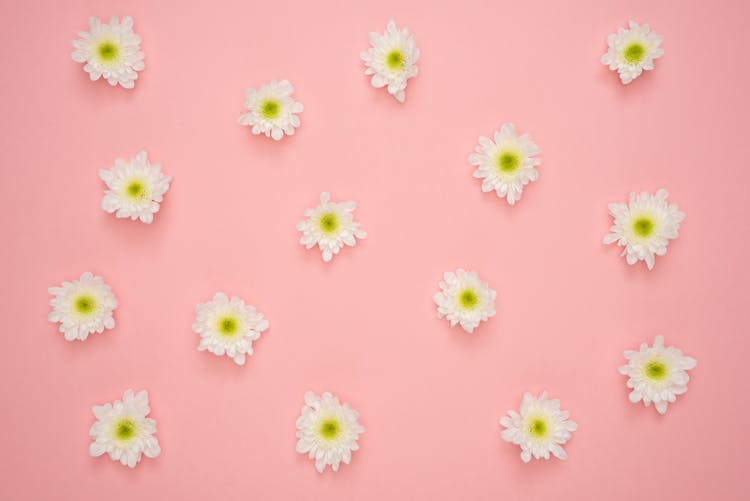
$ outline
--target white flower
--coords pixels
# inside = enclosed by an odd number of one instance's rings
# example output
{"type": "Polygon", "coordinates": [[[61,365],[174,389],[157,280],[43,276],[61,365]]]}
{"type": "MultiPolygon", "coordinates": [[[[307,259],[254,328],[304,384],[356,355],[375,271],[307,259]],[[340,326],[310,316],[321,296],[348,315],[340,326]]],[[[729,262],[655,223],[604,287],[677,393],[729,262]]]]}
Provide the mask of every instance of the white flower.
{"type": "Polygon", "coordinates": [[[89,434],[94,440],[90,445],[89,452],[92,457],[97,457],[107,453],[111,459],[129,467],[134,468],[144,454],[150,458],[155,458],[160,454],[161,450],[156,437],[156,420],[146,417],[150,412],[147,390],[143,390],[134,395],[133,389],[127,389],[124,393],[123,399],[101,405],[92,406],[93,413],[97,420],[90,428],[89,434]]]}
{"type": "Polygon", "coordinates": [[[237,297],[228,298],[226,294],[220,292],[215,294],[212,301],[196,305],[196,319],[192,327],[193,331],[201,336],[198,351],[206,350],[218,356],[226,355],[233,359],[238,365],[244,365],[247,355],[253,355],[252,342],[260,338],[261,333],[269,327],[269,322],[252,306],[247,304],[241,299],[237,297]]]}
{"type": "Polygon", "coordinates": [[[324,191],[320,196],[320,205],[312,209],[305,210],[304,215],[308,218],[296,225],[297,230],[303,233],[299,242],[308,249],[318,245],[322,253],[323,260],[327,262],[346,245],[353,246],[357,243],[355,238],[362,239],[366,238],[366,231],[359,229],[359,224],[354,221],[353,215],[356,205],[354,201],[348,201],[337,203],[330,201],[330,195],[324,191]]]}
{"type": "Polygon", "coordinates": [[[455,273],[451,272],[444,273],[444,280],[439,283],[441,290],[432,297],[438,308],[438,318],[446,317],[452,326],[459,324],[466,332],[471,333],[482,322],[496,314],[495,305],[496,292],[489,288],[488,283],[482,281],[475,272],[468,272],[460,268],[455,273]]]}
{"type": "Polygon", "coordinates": [[[141,38],[133,32],[133,19],[127,15],[120,23],[117,17],[112,17],[109,24],[104,24],[97,18],[92,17],[89,21],[90,28],[88,32],[82,31],[78,34],[80,38],[72,42],[75,49],[71,54],[74,61],[85,64],[84,69],[89,75],[90,79],[94,81],[102,77],[112,86],[119,84],[124,88],[132,89],[138,76],[137,72],[145,69],[144,54],[140,49],[141,38]]]}
{"type": "Polygon", "coordinates": [[[115,161],[115,165],[108,170],[100,169],[99,176],[108,185],[100,206],[108,213],[115,213],[118,218],[129,218],[133,220],[139,219],[146,224],[152,223],[154,214],[159,211],[163,197],[169,188],[172,177],[161,173],[161,164],[149,164],[146,151],[140,151],[130,162],[118,157],[115,161]]]}
{"type": "Polygon", "coordinates": [[[645,261],[649,270],[653,269],[655,262],[655,256],[665,256],[669,240],[678,238],[680,222],[684,220],[685,214],[678,210],[678,206],[674,204],[667,205],[668,192],[664,189],[659,189],[654,196],[646,192],[638,194],[631,191],[628,204],[620,203],[609,203],[609,212],[614,218],[614,224],[610,229],[610,233],[603,238],[603,244],[609,244],[617,242],[618,246],[625,247],[621,255],[626,256],[627,264],[632,265],[641,260],[645,261]]]}
{"type": "Polygon", "coordinates": [[[351,458],[351,452],[359,449],[357,442],[360,434],[364,433],[365,429],[358,422],[359,414],[345,403],[341,404],[338,399],[330,393],[326,392],[319,396],[309,390],[304,397],[305,404],[302,408],[301,414],[296,423],[298,441],[296,447],[297,453],[308,454],[310,459],[314,459],[316,468],[319,473],[323,473],[327,465],[331,467],[333,471],[338,471],[341,462],[349,465],[351,458]]]}
{"type": "Polygon", "coordinates": [[[514,205],[521,197],[524,185],[539,178],[537,168],[541,163],[541,159],[534,157],[541,152],[528,134],[518,136],[513,123],[506,123],[494,135],[494,141],[484,136],[480,136],[479,145],[475,147],[475,152],[469,156],[469,162],[477,167],[472,176],[482,179],[482,192],[488,192],[495,190],[499,198],[506,198],[509,205],[514,205]]]}
{"type": "Polygon", "coordinates": [[[247,89],[245,107],[250,111],[241,115],[238,120],[238,124],[252,127],[252,133],[257,135],[262,133],[279,141],[284,135],[293,135],[296,127],[300,127],[300,120],[297,114],[302,112],[304,108],[302,104],[291,97],[294,89],[291,83],[285,79],[280,82],[274,80],[258,89],[247,89]]]}
{"type": "Polygon", "coordinates": [[[560,410],[560,401],[556,399],[547,399],[547,392],[543,391],[538,398],[527,392],[523,397],[519,411],[509,410],[507,416],[500,419],[500,424],[506,428],[500,434],[505,441],[521,446],[521,457],[524,462],[529,462],[532,456],[536,459],[549,459],[550,453],[562,461],[568,457],[562,446],[572,438],[572,432],[577,429],[577,424],[569,418],[569,412],[560,410]]]}
{"type": "Polygon", "coordinates": [[[630,20],[629,29],[619,28],[617,33],[608,35],[608,50],[601,58],[601,63],[609,66],[609,70],[617,70],[623,84],[628,84],[640,75],[645,70],[654,70],[654,60],[663,55],[664,51],[659,46],[663,39],[655,32],[651,31],[648,24],[640,25],[630,20]]]}
{"type": "Polygon", "coordinates": [[[405,91],[408,79],[418,75],[418,69],[416,64],[420,54],[416,44],[416,39],[410,32],[408,28],[400,29],[396,27],[395,22],[391,20],[387,25],[386,31],[382,34],[375,32],[369,33],[369,41],[372,47],[360,54],[366,65],[365,75],[372,75],[371,83],[374,88],[381,88],[387,86],[388,93],[394,96],[402,104],[405,100],[405,91]]]}
{"type": "Polygon", "coordinates": [[[694,368],[697,363],[696,359],[683,355],[682,351],[672,346],[665,348],[663,336],[656,336],[653,347],[644,342],[638,351],[629,350],[624,352],[624,356],[628,361],[627,365],[619,367],[619,372],[629,377],[627,387],[633,390],[629,395],[629,399],[633,404],[642,401],[647,408],[653,402],[657,411],[661,414],[666,414],[668,403],[674,403],[677,396],[687,392],[687,385],[689,377],[686,371],[694,368]]]}
{"type": "Polygon", "coordinates": [[[116,325],[112,314],[119,304],[108,285],[104,281],[102,277],[93,275],[89,272],[84,272],[79,279],[72,282],[65,282],[59,287],[52,287],[47,290],[54,296],[50,302],[53,310],[48,317],[48,321],[60,323],[59,330],[67,341],[80,340],[86,340],[90,333],[101,333],[106,329],[112,329],[116,325]]]}

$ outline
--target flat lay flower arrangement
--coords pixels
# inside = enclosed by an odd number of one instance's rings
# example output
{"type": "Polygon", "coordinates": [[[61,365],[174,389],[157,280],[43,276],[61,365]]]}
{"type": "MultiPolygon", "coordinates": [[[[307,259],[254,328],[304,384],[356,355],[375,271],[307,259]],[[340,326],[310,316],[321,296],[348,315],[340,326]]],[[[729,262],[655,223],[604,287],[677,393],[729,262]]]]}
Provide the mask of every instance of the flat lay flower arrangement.
{"type": "MultiPolygon", "coordinates": [[[[631,193],[629,204],[610,204],[609,210],[616,221],[603,243],[618,243],[630,266],[644,260],[649,270],[655,266],[655,256],[665,256],[669,241],[678,237],[679,226],[685,215],[673,204],[667,205],[667,190],[661,189],[655,195],[631,193]]],[[[491,139],[483,136],[468,162],[477,167],[473,176],[482,179],[482,191],[494,191],[511,206],[520,200],[525,185],[539,179],[540,149],[528,134],[518,134],[513,123],[504,123],[491,139]]],[[[319,397],[308,390],[298,423],[298,453],[308,453],[321,474],[327,466],[337,472],[341,463],[349,463],[363,427],[357,422],[358,414],[328,392],[319,397]]],[[[231,358],[241,366],[253,352],[252,344],[270,324],[263,316],[239,298],[217,292],[211,302],[199,304],[193,330],[201,336],[198,349],[231,358]]],[[[103,75],[110,84],[133,88],[137,69],[143,69],[143,53],[138,50],[139,37],[132,32],[133,19],[113,17],[108,25],[92,17],[90,33],[82,32],[72,55],[76,62],[88,62],[84,68],[94,80],[103,75]]],[[[521,459],[567,459],[563,446],[578,427],[560,407],[560,402],[543,392],[538,398],[526,392],[519,412],[511,411],[501,422],[503,439],[522,447],[521,459]]],[[[101,205],[105,211],[151,224],[172,178],[161,173],[161,166],[149,164],[146,152],[140,152],[129,162],[119,158],[112,169],[99,172],[108,188],[101,205]]],[[[625,354],[631,363],[620,370],[629,377],[630,401],[652,403],[661,414],[688,388],[686,371],[696,366],[695,359],[682,357],[680,349],[665,348],[659,335],[653,348],[625,354]]],[[[59,322],[67,340],[85,340],[88,334],[114,328],[112,313],[117,303],[103,280],[86,272],[80,280],[49,291],[55,295],[50,321],[59,322]]],[[[419,52],[414,34],[390,20],[384,33],[369,33],[370,48],[360,54],[373,87],[384,88],[400,103],[405,102],[407,80],[418,75],[419,52]]],[[[473,271],[447,271],[434,298],[439,319],[443,317],[469,334],[496,314],[497,293],[473,271]]],[[[308,249],[318,246],[326,263],[347,246],[352,247],[367,234],[354,219],[355,201],[336,202],[324,191],[317,207],[305,210],[305,220],[296,225],[302,236],[299,242],[308,249]]],[[[247,90],[246,112],[239,116],[238,123],[277,141],[294,133],[301,124],[299,115],[305,107],[293,98],[294,87],[288,80],[274,81],[247,90]]],[[[617,70],[624,85],[654,67],[653,60],[663,54],[660,35],[631,21],[629,27],[608,38],[609,48],[601,62],[617,70]]],[[[158,446],[152,445],[153,419],[145,426],[126,410],[118,422],[97,426],[97,446],[92,448],[92,455],[106,453],[132,468],[139,462],[142,452],[151,457],[158,455],[158,446]]],[[[132,399],[132,390],[127,390],[126,403],[132,399]]],[[[138,397],[148,403],[144,391],[138,397]]],[[[102,410],[94,413],[102,420],[102,410]]],[[[118,400],[115,410],[124,405],[118,400]]]]}
{"type": "MultiPolygon", "coordinates": [[[[359,472],[374,471],[386,449],[400,467],[412,463],[420,479],[429,456],[453,470],[470,465],[478,442],[493,449],[489,469],[508,477],[556,478],[591,462],[591,440],[615,442],[596,419],[598,411],[618,420],[616,433],[651,454],[680,454],[656,442],[681,440],[674,431],[694,422],[708,391],[704,369],[716,361],[692,335],[661,317],[662,306],[691,293],[667,288],[669,277],[694,274],[684,259],[698,245],[708,261],[719,232],[699,242],[694,233],[708,217],[699,211],[677,170],[639,169],[595,185],[576,166],[580,157],[592,162],[586,146],[608,136],[581,137],[578,145],[559,138],[545,115],[563,116],[539,95],[539,106],[527,112],[509,96],[482,121],[440,118],[443,107],[474,108],[490,95],[472,84],[482,71],[452,81],[454,102],[437,101],[431,91],[460,50],[443,41],[446,54],[435,54],[435,33],[424,33],[416,19],[396,10],[393,19],[376,17],[356,27],[357,39],[347,40],[349,81],[326,75],[327,61],[342,54],[326,52],[316,81],[299,69],[300,60],[280,58],[258,65],[217,102],[209,127],[220,127],[223,144],[236,143],[246,163],[228,161],[199,132],[183,139],[190,152],[180,157],[159,142],[159,128],[144,120],[142,129],[120,123],[142,97],[164,82],[150,76],[164,70],[165,43],[174,51],[176,41],[157,36],[147,16],[95,12],[70,24],[68,68],[81,79],[92,105],[79,111],[93,131],[111,126],[118,139],[106,144],[91,137],[71,142],[71,148],[90,142],[100,160],[83,176],[75,170],[76,197],[85,199],[98,227],[70,218],[53,233],[65,250],[46,272],[47,288],[38,288],[37,311],[46,306],[48,332],[34,343],[62,347],[75,378],[109,381],[97,392],[83,385],[76,404],[54,411],[74,416],[58,432],[79,437],[78,448],[54,452],[64,460],[90,462],[92,479],[116,470],[132,476],[174,468],[176,442],[200,441],[199,461],[239,468],[237,452],[263,455],[272,447],[333,490],[359,472]],[[163,361],[188,348],[194,357],[174,365],[173,390],[188,374],[182,393],[169,394],[154,378],[143,354],[146,338],[163,361]],[[260,439],[235,438],[230,452],[221,427],[236,418],[260,439]],[[359,79],[358,93],[342,91],[340,102],[321,98],[320,84],[339,89],[359,79]],[[601,328],[601,338],[585,346],[575,341],[575,322],[583,329],[601,328]],[[421,409],[436,401],[428,417],[403,404],[416,385],[416,379],[425,392],[410,398],[421,409]],[[299,148],[315,139],[339,146],[317,156],[299,148]],[[89,372],[83,363],[94,356],[114,365],[106,374],[89,372]],[[622,310],[588,311],[588,302],[597,294],[622,310]],[[434,113],[433,130],[411,134],[412,121],[434,113]],[[103,239],[115,239],[122,251],[110,256],[96,245],[97,230],[103,239]],[[586,255],[555,273],[557,256],[586,255]],[[549,301],[586,288],[592,292],[579,300],[549,301]],[[215,204],[227,204],[223,222],[211,215],[215,204]],[[461,134],[459,148],[444,138],[451,129],[461,134]],[[565,378],[591,382],[577,393],[565,378]],[[352,123],[365,122],[367,133],[355,138],[352,123]],[[372,258],[374,252],[393,253],[387,264],[372,258]],[[383,421],[383,413],[402,416],[398,425],[383,421]],[[377,382],[377,394],[359,383],[367,378],[377,382]],[[414,165],[418,148],[424,148],[425,165],[414,165]],[[79,231],[90,232],[92,239],[77,245],[79,231]],[[494,360],[487,343],[500,337],[494,360]],[[396,165],[400,150],[409,152],[409,161],[396,165]],[[388,182],[402,191],[378,193],[388,182]],[[524,237],[534,234],[537,247],[526,246],[524,237]],[[190,237],[173,241],[175,227],[190,237]],[[154,302],[151,287],[168,297],[154,302]],[[263,172],[278,161],[278,172],[263,172]],[[429,149],[440,148],[439,163],[429,149]],[[117,355],[127,362],[116,370],[117,355]]],[[[607,25],[570,66],[585,62],[614,110],[628,116],[635,106],[654,108],[659,120],[670,120],[648,93],[673,61],[672,28],[635,9],[632,15],[607,25]]],[[[605,147],[635,163],[649,163],[653,148],[637,141],[654,135],[655,126],[645,125],[621,141],[614,126],[605,147]]],[[[160,111],[191,108],[185,95],[209,91],[175,73],[175,102],[159,101],[160,111]]],[[[498,61],[506,78],[524,79],[517,57],[498,42],[498,61]]],[[[236,46],[238,66],[252,65],[253,52],[236,46]]],[[[591,74],[576,69],[563,78],[584,82],[591,74]]],[[[615,169],[598,157],[602,178],[615,169]]],[[[289,488],[281,484],[278,498],[292,498],[289,488]]],[[[473,42],[454,37],[468,52],[473,42]]],[[[466,499],[480,498],[470,486],[466,499]]],[[[422,498],[415,489],[403,498],[422,498]]],[[[725,221],[716,220],[726,238],[725,221]]]]}

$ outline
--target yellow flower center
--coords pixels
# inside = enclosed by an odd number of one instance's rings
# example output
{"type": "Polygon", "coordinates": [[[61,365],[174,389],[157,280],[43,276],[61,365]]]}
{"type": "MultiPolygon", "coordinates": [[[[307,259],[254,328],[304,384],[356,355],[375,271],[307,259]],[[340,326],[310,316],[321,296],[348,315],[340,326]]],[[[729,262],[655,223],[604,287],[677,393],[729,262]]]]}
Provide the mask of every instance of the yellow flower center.
{"type": "Polygon", "coordinates": [[[405,60],[404,55],[399,49],[393,49],[387,54],[385,59],[386,65],[389,69],[395,71],[400,70],[403,68],[405,60]]]}
{"type": "Polygon", "coordinates": [[[229,316],[225,316],[218,319],[217,324],[217,329],[219,333],[227,337],[231,337],[235,335],[239,330],[239,323],[235,317],[229,316]]]}
{"type": "Polygon", "coordinates": [[[479,305],[479,297],[475,290],[468,288],[462,291],[458,297],[459,303],[462,308],[467,310],[471,310],[475,308],[479,305]]]}
{"type": "Polygon", "coordinates": [[[646,238],[651,237],[654,231],[655,224],[652,218],[645,216],[638,216],[633,223],[632,228],[635,235],[641,238],[646,238]]]}
{"type": "Polygon", "coordinates": [[[515,172],[520,168],[522,163],[520,155],[514,151],[507,150],[500,153],[497,158],[497,167],[502,173],[507,174],[511,174],[515,172]]]}
{"type": "Polygon", "coordinates": [[[82,315],[89,315],[94,312],[97,306],[97,303],[94,297],[85,294],[79,296],[74,300],[73,305],[76,312],[82,315]]]}
{"type": "Polygon", "coordinates": [[[114,434],[117,439],[121,441],[126,441],[134,438],[137,432],[137,426],[132,420],[127,418],[124,418],[115,423],[114,428],[114,434]]]}
{"type": "Polygon", "coordinates": [[[101,61],[109,63],[114,61],[118,58],[119,54],[119,49],[118,45],[114,42],[110,40],[107,40],[102,42],[97,46],[96,50],[99,57],[101,61]]]}
{"type": "Polygon", "coordinates": [[[643,44],[637,41],[633,41],[624,48],[623,53],[623,59],[630,64],[637,64],[641,62],[645,56],[646,52],[646,49],[643,44]]]}
{"type": "Polygon", "coordinates": [[[138,200],[146,198],[147,192],[146,187],[144,183],[138,180],[133,180],[127,185],[125,190],[129,198],[134,200],[138,200]]]}
{"type": "Polygon", "coordinates": [[[319,432],[322,437],[327,440],[334,440],[339,434],[341,430],[341,426],[338,420],[332,418],[328,418],[320,424],[319,432]]]}
{"type": "Polygon", "coordinates": [[[546,420],[540,417],[536,417],[531,420],[528,425],[528,430],[531,435],[537,438],[543,438],[547,435],[548,431],[548,426],[546,420]]]}
{"type": "Polygon", "coordinates": [[[644,368],[644,372],[649,379],[656,381],[660,381],[664,379],[668,376],[668,368],[666,364],[660,360],[656,359],[650,361],[645,364],[644,368]]]}
{"type": "Polygon", "coordinates": [[[260,110],[262,116],[266,119],[270,120],[278,117],[281,111],[281,104],[277,100],[271,99],[266,99],[261,103],[260,110]]]}
{"type": "Polygon", "coordinates": [[[323,214],[320,218],[319,223],[319,227],[322,232],[326,234],[330,235],[335,233],[339,227],[339,221],[337,215],[332,212],[323,214]]]}

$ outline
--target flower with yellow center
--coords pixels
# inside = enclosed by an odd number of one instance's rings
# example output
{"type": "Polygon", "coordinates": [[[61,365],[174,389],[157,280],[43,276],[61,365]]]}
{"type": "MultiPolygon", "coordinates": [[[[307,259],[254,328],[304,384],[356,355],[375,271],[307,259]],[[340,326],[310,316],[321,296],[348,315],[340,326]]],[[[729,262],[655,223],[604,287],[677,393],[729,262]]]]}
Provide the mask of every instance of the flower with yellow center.
{"type": "Polygon", "coordinates": [[[156,431],[156,421],[148,416],[150,409],[147,391],[143,390],[135,394],[131,388],[124,392],[123,399],[101,405],[94,405],[92,409],[94,415],[97,420],[91,427],[89,433],[93,440],[89,448],[91,457],[97,457],[107,453],[111,459],[131,468],[135,467],[143,455],[153,459],[160,454],[161,450],[157,439],[154,435],[156,431]]]}
{"type": "Polygon", "coordinates": [[[304,397],[304,404],[296,424],[298,441],[296,447],[297,452],[301,454],[308,454],[310,459],[314,459],[316,468],[319,473],[323,473],[326,467],[330,466],[333,471],[338,471],[341,462],[349,464],[351,460],[351,453],[359,448],[357,441],[360,434],[364,433],[364,427],[358,423],[359,414],[345,403],[341,404],[338,399],[330,393],[326,392],[319,396],[309,390],[304,397]]]}
{"type": "Polygon", "coordinates": [[[617,245],[624,248],[621,255],[625,256],[628,264],[633,265],[640,261],[645,261],[648,269],[653,269],[656,256],[662,256],[666,254],[669,241],[678,238],[680,223],[685,219],[685,214],[680,211],[677,205],[667,203],[668,194],[667,190],[661,189],[654,195],[644,192],[637,194],[631,191],[628,203],[615,203],[609,204],[609,211],[614,219],[614,223],[609,232],[603,239],[603,243],[608,244],[617,243],[617,245]]]}
{"type": "Polygon", "coordinates": [[[62,286],[49,288],[49,293],[54,296],[50,302],[53,310],[47,318],[52,322],[60,323],[59,328],[67,341],[80,340],[86,340],[90,333],[101,333],[106,329],[113,329],[115,325],[113,313],[119,304],[110,288],[100,276],[95,276],[89,272],[84,272],[79,279],[71,282],[63,282],[62,286]]]}
{"type": "Polygon", "coordinates": [[[140,71],[145,68],[144,54],[140,49],[141,38],[133,32],[133,21],[131,17],[124,17],[120,23],[118,17],[112,17],[109,24],[102,23],[98,18],[91,17],[89,23],[89,31],[79,32],[79,39],[73,41],[72,59],[77,62],[85,64],[84,69],[94,81],[102,77],[111,85],[120,85],[125,88],[132,89],[140,71]]]}
{"type": "Polygon", "coordinates": [[[254,135],[262,134],[275,140],[279,140],[285,135],[293,135],[296,128],[300,126],[300,120],[297,114],[303,112],[304,106],[292,98],[294,88],[290,82],[286,80],[278,82],[274,80],[256,89],[251,88],[247,90],[245,107],[248,111],[240,116],[238,120],[239,125],[249,126],[254,135]]]}
{"type": "Polygon", "coordinates": [[[99,175],[108,187],[102,199],[101,206],[104,211],[115,214],[117,218],[128,218],[150,224],[153,220],[154,214],[158,212],[164,196],[169,188],[172,177],[162,173],[160,164],[151,164],[148,159],[146,151],[141,151],[133,158],[128,161],[121,158],[117,158],[113,167],[107,170],[99,170],[99,175]]]}
{"type": "Polygon", "coordinates": [[[302,234],[299,242],[308,249],[318,246],[325,262],[329,262],[344,246],[355,246],[357,239],[364,239],[367,235],[354,220],[353,213],[356,207],[355,201],[348,201],[337,203],[331,201],[329,193],[323,192],[320,196],[320,204],[315,208],[305,210],[304,214],[307,219],[298,223],[296,227],[302,234]]]}
{"type": "Polygon", "coordinates": [[[382,34],[375,32],[369,33],[370,48],[359,55],[366,65],[365,75],[372,75],[371,82],[372,86],[376,88],[386,87],[389,94],[402,104],[405,100],[405,90],[407,86],[407,80],[418,75],[417,61],[419,57],[419,50],[416,46],[416,40],[407,27],[400,30],[392,20],[387,23],[386,31],[382,34]]]}
{"type": "Polygon", "coordinates": [[[269,326],[269,322],[252,306],[247,304],[241,299],[237,297],[230,298],[222,292],[217,292],[211,301],[196,305],[196,318],[191,329],[201,336],[198,351],[208,351],[218,356],[225,355],[233,359],[236,364],[242,365],[246,362],[246,357],[254,353],[252,345],[269,326]]]}
{"type": "Polygon", "coordinates": [[[481,136],[474,152],[469,157],[470,164],[477,167],[473,174],[475,178],[482,179],[482,192],[488,192],[495,191],[499,198],[505,198],[510,205],[514,205],[520,199],[525,185],[536,180],[538,176],[537,167],[541,164],[541,160],[536,156],[541,152],[528,134],[517,135],[515,127],[512,123],[505,123],[494,135],[493,139],[481,136]]]}
{"type": "Polygon", "coordinates": [[[572,433],[577,429],[577,424],[569,418],[569,412],[560,409],[560,401],[556,399],[548,399],[547,392],[543,391],[539,397],[535,397],[528,392],[524,394],[519,411],[509,410],[507,416],[500,419],[500,424],[505,428],[500,434],[505,441],[521,446],[521,457],[524,462],[529,462],[533,456],[536,459],[549,459],[551,454],[562,460],[568,457],[562,446],[572,437],[572,433]]]}
{"type": "Polygon", "coordinates": [[[617,33],[608,35],[608,50],[601,58],[601,63],[608,66],[610,70],[616,70],[623,84],[628,84],[638,77],[645,70],[654,70],[654,60],[662,56],[664,52],[660,45],[663,39],[660,35],[650,29],[648,24],[639,25],[633,21],[629,21],[629,29],[619,28],[617,33]]]}
{"type": "Polygon", "coordinates": [[[452,326],[459,324],[466,332],[471,333],[483,321],[487,320],[496,314],[495,306],[496,292],[489,288],[488,284],[480,279],[476,272],[468,272],[460,268],[454,272],[444,272],[444,280],[439,283],[441,290],[434,295],[433,299],[437,306],[438,318],[446,317],[452,326]]]}
{"type": "Polygon", "coordinates": [[[669,403],[675,403],[677,396],[687,392],[687,384],[690,378],[687,372],[698,364],[694,358],[684,355],[677,347],[664,347],[664,340],[662,336],[656,336],[653,347],[643,342],[638,351],[628,350],[623,352],[628,364],[619,367],[619,373],[628,376],[627,387],[631,389],[629,400],[633,403],[643,402],[647,407],[653,402],[656,409],[660,414],[665,414],[669,403]]]}

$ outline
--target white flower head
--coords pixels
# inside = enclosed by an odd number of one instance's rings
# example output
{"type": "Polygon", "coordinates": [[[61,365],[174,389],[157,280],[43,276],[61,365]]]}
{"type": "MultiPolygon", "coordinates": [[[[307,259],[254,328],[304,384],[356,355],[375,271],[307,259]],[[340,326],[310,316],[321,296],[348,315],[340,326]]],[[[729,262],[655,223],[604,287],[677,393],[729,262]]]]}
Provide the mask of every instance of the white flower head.
{"type": "Polygon", "coordinates": [[[473,177],[482,179],[482,192],[489,192],[495,190],[499,198],[506,198],[509,205],[514,205],[521,197],[524,185],[537,180],[538,174],[536,167],[541,164],[541,160],[535,156],[541,152],[528,134],[518,136],[513,123],[506,123],[494,135],[494,140],[481,136],[475,150],[469,157],[470,164],[478,167],[473,173],[473,177]]]}
{"type": "Polygon", "coordinates": [[[117,158],[113,167],[108,170],[100,169],[99,174],[100,178],[106,183],[107,187],[101,203],[102,209],[110,214],[114,212],[117,218],[128,218],[150,224],[153,220],[154,214],[159,211],[164,194],[168,191],[172,177],[161,172],[161,164],[149,164],[146,151],[142,151],[129,161],[121,158],[117,158]]]}
{"type": "Polygon", "coordinates": [[[535,397],[528,392],[524,394],[519,411],[509,410],[508,415],[500,419],[500,424],[506,428],[500,434],[505,441],[521,446],[521,457],[524,462],[529,462],[532,456],[536,459],[549,459],[550,453],[559,459],[564,460],[568,457],[562,446],[572,438],[572,432],[577,429],[577,423],[569,419],[569,412],[560,409],[560,401],[556,399],[548,399],[547,392],[543,391],[539,397],[535,397]]]}
{"type": "Polygon", "coordinates": [[[387,92],[402,104],[405,100],[405,91],[408,79],[414,77],[418,74],[417,62],[420,52],[416,45],[416,40],[407,27],[399,30],[392,19],[387,25],[386,31],[382,34],[375,32],[369,33],[370,48],[360,54],[366,65],[365,75],[372,75],[371,82],[372,86],[376,88],[387,87],[387,92]]]}
{"type": "Polygon", "coordinates": [[[603,239],[603,243],[607,244],[616,243],[621,247],[625,247],[621,255],[625,256],[628,264],[632,265],[640,261],[645,261],[648,269],[653,269],[655,262],[655,256],[662,256],[666,254],[669,241],[678,237],[680,223],[685,219],[685,214],[679,210],[677,204],[667,204],[668,192],[664,189],[659,189],[654,196],[644,192],[637,194],[631,191],[628,203],[609,203],[609,211],[614,219],[614,223],[609,232],[603,239]]]}
{"type": "Polygon", "coordinates": [[[357,441],[360,434],[364,433],[365,429],[358,421],[359,414],[345,403],[341,404],[338,399],[330,393],[326,392],[319,396],[309,390],[304,396],[304,403],[300,415],[296,423],[297,430],[296,435],[299,440],[296,445],[297,452],[301,454],[308,454],[310,459],[314,459],[316,468],[319,473],[323,473],[327,465],[334,471],[338,471],[341,462],[349,464],[351,460],[351,453],[359,449],[357,441]]]}
{"type": "Polygon", "coordinates": [[[53,310],[48,317],[49,321],[59,323],[59,330],[67,341],[80,340],[86,340],[90,333],[101,333],[106,329],[113,329],[115,325],[113,313],[119,304],[110,288],[100,276],[95,276],[89,272],[84,272],[79,279],[71,282],[63,282],[61,286],[48,288],[49,293],[54,296],[50,302],[53,310]]]}
{"type": "Polygon", "coordinates": [[[663,55],[664,51],[660,46],[662,37],[650,29],[648,24],[639,25],[631,20],[628,29],[619,28],[617,33],[608,35],[608,50],[601,58],[601,63],[608,66],[610,70],[617,70],[623,84],[628,84],[640,75],[645,70],[654,70],[654,60],[663,55]]]}
{"type": "Polygon", "coordinates": [[[444,280],[439,283],[441,290],[433,296],[433,300],[437,304],[438,318],[446,317],[452,326],[459,324],[466,332],[471,333],[482,321],[486,321],[496,314],[495,306],[496,292],[489,288],[488,283],[482,281],[476,272],[468,272],[460,268],[454,272],[444,272],[444,280]]]}
{"type": "Polygon", "coordinates": [[[143,390],[134,395],[133,389],[127,389],[124,393],[123,399],[101,405],[92,406],[93,413],[97,420],[90,428],[89,435],[95,440],[90,444],[89,452],[92,457],[97,457],[107,453],[111,459],[129,467],[134,468],[144,454],[150,458],[155,458],[160,454],[161,450],[157,439],[154,435],[156,431],[156,421],[148,416],[150,409],[147,390],[143,390]]]}
{"type": "Polygon", "coordinates": [[[241,299],[237,297],[230,298],[222,292],[217,292],[211,301],[196,305],[196,319],[192,327],[193,331],[201,336],[198,351],[206,350],[218,356],[228,355],[237,365],[244,365],[247,356],[254,353],[252,345],[269,326],[269,322],[252,306],[247,304],[241,299]]]}
{"type": "Polygon", "coordinates": [[[261,133],[276,140],[280,140],[284,135],[293,135],[296,127],[300,127],[300,120],[297,114],[302,112],[304,108],[302,103],[296,101],[291,97],[294,89],[291,83],[285,79],[279,82],[274,80],[256,90],[252,88],[248,89],[246,95],[246,108],[249,112],[239,115],[238,124],[245,126],[250,126],[253,134],[257,135],[261,133]]]}
{"type": "Polygon", "coordinates": [[[353,213],[356,207],[355,201],[347,201],[339,203],[331,202],[329,193],[323,192],[320,196],[320,204],[315,208],[305,210],[304,215],[308,218],[298,223],[296,227],[303,234],[300,238],[300,243],[309,249],[317,245],[321,251],[323,260],[327,262],[346,245],[353,247],[356,243],[356,239],[362,239],[366,238],[366,232],[360,228],[358,223],[354,221],[353,213]]]}
{"type": "Polygon", "coordinates": [[[649,346],[646,342],[641,344],[639,351],[628,350],[623,353],[628,363],[618,368],[621,374],[628,376],[627,387],[633,390],[629,393],[629,400],[633,403],[643,402],[647,408],[653,401],[656,410],[661,414],[665,414],[669,403],[674,403],[677,396],[687,392],[687,385],[689,377],[686,371],[694,368],[698,364],[694,358],[684,355],[681,350],[671,346],[665,348],[663,336],[656,336],[653,346],[649,346]]]}
{"type": "Polygon", "coordinates": [[[83,31],[78,33],[80,38],[72,42],[74,49],[71,55],[73,60],[79,63],[85,63],[84,70],[88,73],[91,80],[95,81],[102,77],[112,86],[119,85],[127,89],[132,89],[138,76],[138,71],[145,69],[144,54],[140,49],[141,38],[133,32],[133,19],[126,15],[120,23],[118,17],[112,17],[108,25],[103,23],[97,18],[93,17],[89,20],[89,32],[83,31]]]}

